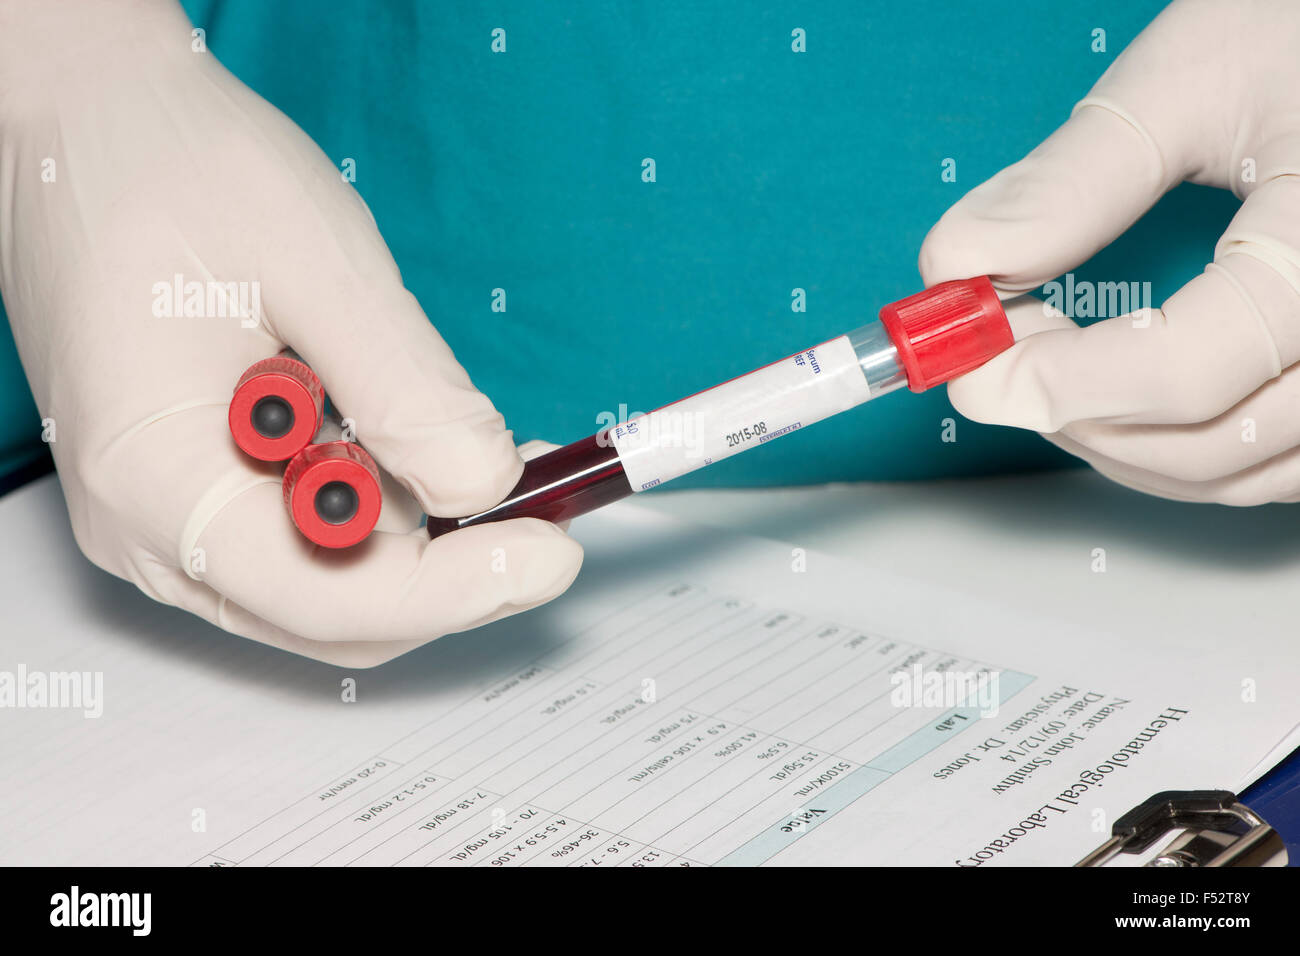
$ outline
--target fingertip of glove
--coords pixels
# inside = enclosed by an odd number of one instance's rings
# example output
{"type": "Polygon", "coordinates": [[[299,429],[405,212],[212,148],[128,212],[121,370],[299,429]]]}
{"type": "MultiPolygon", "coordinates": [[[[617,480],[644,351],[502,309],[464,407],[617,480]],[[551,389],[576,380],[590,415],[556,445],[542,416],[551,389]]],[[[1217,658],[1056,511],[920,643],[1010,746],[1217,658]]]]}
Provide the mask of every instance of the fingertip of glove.
{"type": "Polygon", "coordinates": [[[578,542],[554,524],[538,519],[526,518],[513,521],[524,543],[523,569],[515,585],[515,603],[533,603],[550,600],[566,591],[579,573],[584,557],[584,550],[578,542]]]}
{"type": "Polygon", "coordinates": [[[959,207],[954,206],[931,227],[922,243],[918,256],[918,269],[926,288],[948,280],[971,277],[962,273],[968,256],[963,254],[963,244],[958,238],[953,216],[959,207]]]}
{"type": "Polygon", "coordinates": [[[948,390],[949,399],[955,409],[965,417],[977,422],[1021,428],[1043,433],[1055,433],[1073,420],[1068,413],[1068,403],[1063,401],[1054,371],[1055,355],[1060,354],[1058,335],[1070,335],[1080,330],[1076,323],[1034,296],[1024,295],[1005,301],[1003,306],[1017,343],[980,367],[951,381],[948,390]]]}
{"type": "Polygon", "coordinates": [[[986,366],[948,382],[948,398],[953,407],[964,417],[977,423],[1012,427],[1047,433],[1058,431],[1063,424],[1056,422],[1049,393],[1034,382],[1016,381],[1005,366],[992,368],[986,366]]]}
{"type": "Polygon", "coordinates": [[[511,431],[501,428],[475,428],[466,430],[456,436],[433,441],[406,462],[399,477],[428,514],[444,517],[461,517],[482,511],[503,500],[520,478],[524,463],[514,446],[511,431]]]}
{"type": "Polygon", "coordinates": [[[444,556],[436,560],[487,567],[490,577],[498,579],[497,591],[500,603],[518,608],[540,604],[562,594],[575,579],[582,564],[584,553],[582,546],[554,524],[536,518],[520,518],[469,527],[434,539],[429,546],[444,556]]]}

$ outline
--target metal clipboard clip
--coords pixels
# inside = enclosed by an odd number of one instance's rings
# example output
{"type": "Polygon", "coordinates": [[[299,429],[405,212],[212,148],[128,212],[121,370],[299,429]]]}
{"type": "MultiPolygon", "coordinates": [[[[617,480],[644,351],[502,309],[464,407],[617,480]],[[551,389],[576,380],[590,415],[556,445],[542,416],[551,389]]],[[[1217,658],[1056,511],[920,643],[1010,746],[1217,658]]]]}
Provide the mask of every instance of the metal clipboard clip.
{"type": "Polygon", "coordinates": [[[1286,866],[1287,852],[1280,835],[1259,816],[1239,801],[1235,794],[1221,790],[1165,791],[1154,795],[1116,820],[1109,840],[1077,863],[1078,867],[1100,867],[1120,853],[1140,854],[1172,831],[1182,831],[1162,850],[1144,865],[1148,867],[1189,867],[1286,866]]]}

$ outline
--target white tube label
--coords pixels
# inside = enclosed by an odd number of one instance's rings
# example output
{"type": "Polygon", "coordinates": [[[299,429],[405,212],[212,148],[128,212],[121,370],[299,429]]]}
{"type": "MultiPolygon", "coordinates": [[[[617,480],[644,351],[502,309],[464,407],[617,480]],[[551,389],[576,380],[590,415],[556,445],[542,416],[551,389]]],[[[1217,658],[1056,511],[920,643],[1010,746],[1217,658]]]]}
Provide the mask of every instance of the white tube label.
{"type": "Polygon", "coordinates": [[[633,490],[640,492],[727,457],[768,442],[867,401],[872,395],[848,336],[842,336],[611,428],[609,433],[633,490]]]}

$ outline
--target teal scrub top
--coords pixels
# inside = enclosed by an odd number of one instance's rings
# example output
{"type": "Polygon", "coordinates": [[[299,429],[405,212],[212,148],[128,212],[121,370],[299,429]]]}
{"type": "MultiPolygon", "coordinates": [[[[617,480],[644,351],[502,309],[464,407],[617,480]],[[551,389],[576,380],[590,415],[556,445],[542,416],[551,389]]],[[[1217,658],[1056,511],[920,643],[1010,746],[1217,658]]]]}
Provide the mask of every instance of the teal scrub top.
{"type": "MultiPolygon", "coordinates": [[[[1057,127],[1119,52],[1161,10],[1162,0],[932,1],[924,5],[853,0],[771,4],[677,0],[636,3],[380,0],[186,0],[184,6],[212,50],[234,74],[300,124],[341,167],[348,161],[413,294],[518,437],[567,442],[592,433],[621,412],[646,411],[863,324],[884,304],[918,289],[917,252],[928,227],[962,194],[1021,157],[1057,127]],[[497,289],[505,290],[505,312],[492,310],[497,289]],[[800,288],[806,310],[791,309],[800,288]]],[[[676,485],[772,485],[862,479],[915,479],[1056,467],[1073,461],[1034,434],[958,419],[941,390],[896,393],[689,476],[676,485]]],[[[1156,303],[1200,271],[1238,203],[1229,194],[1183,185],[1117,243],[1075,272],[1078,279],[1151,282],[1156,303]]],[[[41,453],[40,421],[7,333],[0,345],[0,460],[10,468],[41,453]]]]}

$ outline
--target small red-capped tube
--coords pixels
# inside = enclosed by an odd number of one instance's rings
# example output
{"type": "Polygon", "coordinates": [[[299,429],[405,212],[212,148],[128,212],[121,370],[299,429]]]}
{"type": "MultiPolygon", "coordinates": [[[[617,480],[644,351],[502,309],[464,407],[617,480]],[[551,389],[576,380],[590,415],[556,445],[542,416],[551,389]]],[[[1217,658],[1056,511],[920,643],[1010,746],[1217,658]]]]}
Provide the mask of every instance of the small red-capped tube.
{"type": "Polygon", "coordinates": [[[527,516],[561,522],[632,494],[654,488],[697,469],[768,442],[904,386],[918,393],[976,368],[1011,346],[1015,341],[996,292],[987,276],[942,283],[882,308],[877,321],[823,343],[529,461],[517,485],[501,503],[478,514],[457,518],[429,517],[427,527],[430,537],[487,522],[527,516]]]}
{"type": "Polygon", "coordinates": [[[282,484],[284,502],[294,523],[301,533],[315,544],[329,548],[347,548],[364,540],[374,528],[380,513],[382,502],[378,468],[369,454],[353,442],[333,441],[309,446],[296,455],[287,465],[282,484]]]}
{"type": "Polygon", "coordinates": [[[324,391],[318,378],[310,367],[288,351],[258,362],[248,368],[237,382],[228,410],[229,427],[236,444],[247,454],[262,461],[281,461],[290,459],[310,443],[322,426],[324,410],[324,391]]]}

